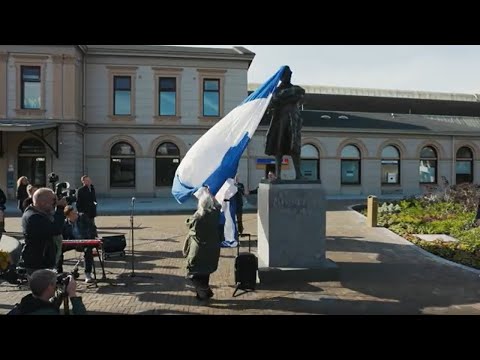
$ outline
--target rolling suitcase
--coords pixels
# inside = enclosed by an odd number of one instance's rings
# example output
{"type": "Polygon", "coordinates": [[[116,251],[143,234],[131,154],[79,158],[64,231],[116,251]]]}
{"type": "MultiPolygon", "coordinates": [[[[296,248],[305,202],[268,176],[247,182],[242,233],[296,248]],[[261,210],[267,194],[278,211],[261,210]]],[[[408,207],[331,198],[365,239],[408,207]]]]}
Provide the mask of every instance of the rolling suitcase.
{"type": "Polygon", "coordinates": [[[232,296],[234,297],[238,290],[243,290],[244,292],[253,291],[255,290],[257,277],[258,265],[258,259],[251,251],[251,234],[242,234],[238,237],[248,237],[249,250],[248,253],[240,253],[240,238],[237,247],[237,256],[235,260],[235,279],[236,287],[234,292],[232,296]]]}

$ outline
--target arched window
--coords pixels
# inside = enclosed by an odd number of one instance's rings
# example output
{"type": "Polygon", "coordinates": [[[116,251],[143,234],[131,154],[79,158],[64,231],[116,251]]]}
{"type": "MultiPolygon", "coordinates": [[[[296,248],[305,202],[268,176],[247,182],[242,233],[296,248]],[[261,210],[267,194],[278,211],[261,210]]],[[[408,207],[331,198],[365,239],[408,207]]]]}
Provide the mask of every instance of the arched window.
{"type": "Polygon", "coordinates": [[[39,140],[32,138],[24,140],[19,146],[18,151],[18,177],[22,176],[26,176],[29,180],[31,184],[41,187],[46,186],[46,149],[44,144],[39,140]]]}
{"type": "Polygon", "coordinates": [[[172,186],[175,173],[177,168],[180,163],[180,152],[178,147],[174,144],[170,142],[166,142],[159,145],[156,152],[156,186],[172,186]]]}
{"type": "Polygon", "coordinates": [[[110,173],[110,187],[129,188],[135,188],[135,150],[131,145],[125,142],[119,142],[114,145],[111,150],[110,173]]]}
{"type": "Polygon", "coordinates": [[[420,155],[420,164],[419,168],[420,182],[422,184],[432,184],[437,183],[437,154],[434,148],[429,146],[425,146],[427,147],[422,148],[420,155]]]}
{"type": "Polygon", "coordinates": [[[400,184],[400,155],[399,150],[394,146],[390,145],[385,147],[382,151],[381,158],[381,180],[382,184],[400,184]]]}
{"type": "Polygon", "coordinates": [[[301,149],[301,157],[300,168],[302,176],[306,179],[311,180],[319,180],[319,153],[317,149],[314,145],[309,144],[305,144],[301,149]]]}
{"type": "Polygon", "coordinates": [[[472,150],[468,147],[461,147],[456,154],[456,184],[467,183],[473,183],[473,154],[472,150]]]}
{"type": "Polygon", "coordinates": [[[349,185],[353,184],[357,185],[361,183],[361,155],[359,150],[356,146],[352,145],[347,145],[342,149],[341,156],[341,184],[349,185]]]}

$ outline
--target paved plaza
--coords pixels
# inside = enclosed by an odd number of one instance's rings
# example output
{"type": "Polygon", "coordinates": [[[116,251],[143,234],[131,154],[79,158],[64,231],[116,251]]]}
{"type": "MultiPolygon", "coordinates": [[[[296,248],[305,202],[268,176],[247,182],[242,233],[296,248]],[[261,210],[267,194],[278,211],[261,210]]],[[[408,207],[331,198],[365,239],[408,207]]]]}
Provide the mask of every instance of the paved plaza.
{"type": "MultiPolygon", "coordinates": [[[[144,215],[135,217],[135,272],[139,277],[131,277],[131,259],[128,251],[126,259],[108,259],[106,263],[107,281],[98,283],[98,288],[86,286],[83,280],[83,271],[79,280],[79,290],[90,314],[284,314],[480,314],[480,272],[467,270],[438,260],[426,254],[403,239],[382,228],[368,228],[363,217],[346,207],[353,202],[341,201],[329,201],[327,216],[327,257],[338,263],[340,270],[340,281],[324,282],[300,282],[266,286],[259,284],[257,291],[232,298],[236,249],[222,249],[219,270],[212,276],[211,283],[215,295],[209,303],[198,302],[185,286],[185,268],[181,250],[186,233],[185,220],[187,215],[144,215]]],[[[129,216],[102,216],[97,219],[100,235],[126,234],[130,250],[129,216]]],[[[0,313],[4,314],[27,293],[26,289],[21,290],[4,282],[0,286],[0,313]]],[[[256,213],[244,215],[246,232],[257,234],[256,213]]],[[[13,233],[20,231],[20,218],[7,218],[6,229],[13,233]]],[[[71,250],[66,257],[67,269],[72,266],[79,253],[71,250]]]]}

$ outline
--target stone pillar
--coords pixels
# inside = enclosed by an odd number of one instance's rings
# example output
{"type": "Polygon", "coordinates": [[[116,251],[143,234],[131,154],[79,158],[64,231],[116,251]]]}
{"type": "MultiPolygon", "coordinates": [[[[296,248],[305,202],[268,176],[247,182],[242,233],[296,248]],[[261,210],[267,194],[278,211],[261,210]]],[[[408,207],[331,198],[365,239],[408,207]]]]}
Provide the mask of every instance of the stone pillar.
{"type": "Polygon", "coordinates": [[[320,183],[307,181],[282,181],[277,183],[260,183],[258,193],[258,249],[260,282],[294,279],[307,280],[335,280],[338,274],[336,264],[326,259],[326,202],[324,189],[320,183]]]}
{"type": "Polygon", "coordinates": [[[8,65],[7,67],[8,54],[1,52],[0,55],[0,118],[7,118],[7,77],[8,65]]]}

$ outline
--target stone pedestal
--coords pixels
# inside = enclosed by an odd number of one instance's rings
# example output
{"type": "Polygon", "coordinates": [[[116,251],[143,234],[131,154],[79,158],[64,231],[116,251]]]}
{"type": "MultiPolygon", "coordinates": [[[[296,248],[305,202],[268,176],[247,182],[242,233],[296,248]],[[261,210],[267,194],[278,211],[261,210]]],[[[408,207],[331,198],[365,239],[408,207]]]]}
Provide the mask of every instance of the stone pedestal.
{"type": "Polygon", "coordinates": [[[321,281],[338,279],[338,268],[336,264],[326,258],[326,242],[325,238],[326,224],[326,202],[324,189],[320,183],[307,181],[281,181],[276,183],[260,183],[258,191],[258,242],[259,276],[261,283],[286,280],[321,281]]]}

